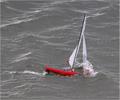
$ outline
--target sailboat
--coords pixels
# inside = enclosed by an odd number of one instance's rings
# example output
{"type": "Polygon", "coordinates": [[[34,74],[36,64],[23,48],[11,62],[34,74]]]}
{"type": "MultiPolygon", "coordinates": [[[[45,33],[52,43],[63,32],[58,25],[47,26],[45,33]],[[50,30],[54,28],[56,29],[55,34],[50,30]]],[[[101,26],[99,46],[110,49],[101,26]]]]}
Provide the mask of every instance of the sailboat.
{"type": "MultiPolygon", "coordinates": [[[[77,59],[80,47],[81,45],[83,49],[82,50],[82,63],[79,64],[79,67],[84,66],[86,69],[91,71],[93,76],[93,73],[95,76],[96,72],[95,74],[94,72],[92,64],[88,61],[87,56],[87,51],[86,44],[85,35],[84,31],[85,31],[86,22],[87,18],[85,14],[84,13],[84,18],[82,23],[82,27],[79,38],[78,42],[70,57],[69,58],[69,62],[68,60],[70,67],[67,68],[67,70],[63,69],[61,69],[50,67],[47,65],[45,65],[45,71],[49,73],[60,74],[58,75],[68,76],[72,76],[77,75],[82,73],[75,71],[74,70],[76,67],[77,60],[75,59],[77,59]]],[[[78,65],[77,66],[78,68],[78,65]]]]}

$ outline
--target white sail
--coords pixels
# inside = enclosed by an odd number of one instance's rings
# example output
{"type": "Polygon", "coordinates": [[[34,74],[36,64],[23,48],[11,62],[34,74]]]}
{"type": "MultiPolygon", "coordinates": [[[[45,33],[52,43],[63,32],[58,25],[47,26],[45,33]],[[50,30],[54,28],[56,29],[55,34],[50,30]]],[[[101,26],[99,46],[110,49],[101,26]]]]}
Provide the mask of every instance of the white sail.
{"type": "Polygon", "coordinates": [[[77,45],[70,57],[69,60],[69,65],[72,67],[73,66],[76,53],[78,46],[79,45],[77,45]]]}
{"type": "Polygon", "coordinates": [[[82,38],[83,36],[83,63],[86,63],[87,61],[87,51],[86,44],[85,35],[83,34],[82,38]]]}
{"type": "Polygon", "coordinates": [[[86,22],[86,17],[85,15],[83,25],[80,38],[79,39],[78,44],[71,55],[69,59],[69,64],[72,69],[74,66],[75,61],[79,51],[82,39],[82,38],[84,34],[86,22]]]}
{"type": "Polygon", "coordinates": [[[86,17],[84,17],[82,29],[82,31],[81,31],[78,43],[76,47],[72,53],[69,59],[69,64],[72,69],[74,67],[75,69],[75,65],[79,66],[80,68],[82,65],[83,69],[83,76],[88,77],[94,77],[99,73],[95,71],[92,64],[87,60],[87,50],[85,36],[84,32],[85,30],[86,21],[86,17]],[[77,60],[76,59],[81,45],[81,41],[83,43],[82,46],[82,58],[83,62],[81,63],[77,62],[77,60]],[[88,73],[89,71],[89,75],[88,73]]]}

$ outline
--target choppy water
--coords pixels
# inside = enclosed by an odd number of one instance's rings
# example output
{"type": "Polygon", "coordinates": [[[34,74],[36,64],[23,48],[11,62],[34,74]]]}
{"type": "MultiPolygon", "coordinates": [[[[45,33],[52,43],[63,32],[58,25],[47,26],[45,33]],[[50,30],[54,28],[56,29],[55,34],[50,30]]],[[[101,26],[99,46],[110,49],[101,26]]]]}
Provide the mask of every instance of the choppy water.
{"type": "Polygon", "coordinates": [[[1,48],[1,95],[2,100],[65,100],[118,100],[119,96],[119,62],[118,56],[119,28],[119,16],[118,12],[119,6],[118,0],[83,0],[85,1],[79,0],[41,0],[39,1],[7,1],[1,3],[1,48]],[[64,61],[68,58],[75,46],[78,38],[82,20],[84,12],[88,14],[89,18],[87,19],[87,23],[85,33],[87,41],[88,53],[89,60],[93,63],[95,70],[99,71],[99,75],[95,78],[85,79],[79,76],[70,78],[65,77],[51,76],[42,76],[43,64],[48,64],[52,66],[56,66],[60,68],[65,66],[64,61]]]}

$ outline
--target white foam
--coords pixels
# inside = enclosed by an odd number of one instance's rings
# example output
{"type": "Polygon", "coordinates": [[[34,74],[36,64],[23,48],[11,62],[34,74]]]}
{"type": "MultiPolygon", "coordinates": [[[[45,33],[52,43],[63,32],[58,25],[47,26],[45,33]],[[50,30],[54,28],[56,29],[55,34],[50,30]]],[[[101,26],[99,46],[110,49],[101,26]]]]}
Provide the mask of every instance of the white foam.
{"type": "Polygon", "coordinates": [[[27,74],[31,74],[38,75],[42,75],[42,74],[37,72],[26,70],[21,73],[27,74]]]}
{"type": "Polygon", "coordinates": [[[22,73],[27,74],[31,74],[40,76],[44,76],[48,73],[44,71],[41,73],[32,71],[26,70],[27,71],[23,71],[22,73]]]}

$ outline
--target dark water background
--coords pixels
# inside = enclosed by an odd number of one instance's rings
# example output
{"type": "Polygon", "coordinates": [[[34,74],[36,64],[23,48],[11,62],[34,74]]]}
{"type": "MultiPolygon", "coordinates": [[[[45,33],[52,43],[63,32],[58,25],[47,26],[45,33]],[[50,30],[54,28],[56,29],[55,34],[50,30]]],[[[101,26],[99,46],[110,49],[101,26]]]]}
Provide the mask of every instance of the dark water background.
{"type": "Polygon", "coordinates": [[[38,1],[7,1],[1,3],[1,66],[1,99],[4,100],[118,100],[119,98],[119,60],[119,50],[118,46],[119,40],[119,5],[118,0],[80,0],[40,0],[38,1]],[[47,76],[43,77],[42,74],[43,68],[43,64],[48,64],[52,66],[56,66],[60,68],[64,66],[65,59],[67,59],[76,45],[80,30],[82,20],[83,16],[83,13],[87,13],[89,17],[87,20],[87,23],[85,33],[87,41],[88,57],[94,66],[94,68],[100,73],[94,78],[86,79],[82,77],[78,76],[70,78],[65,77],[51,76],[47,76]]]}

